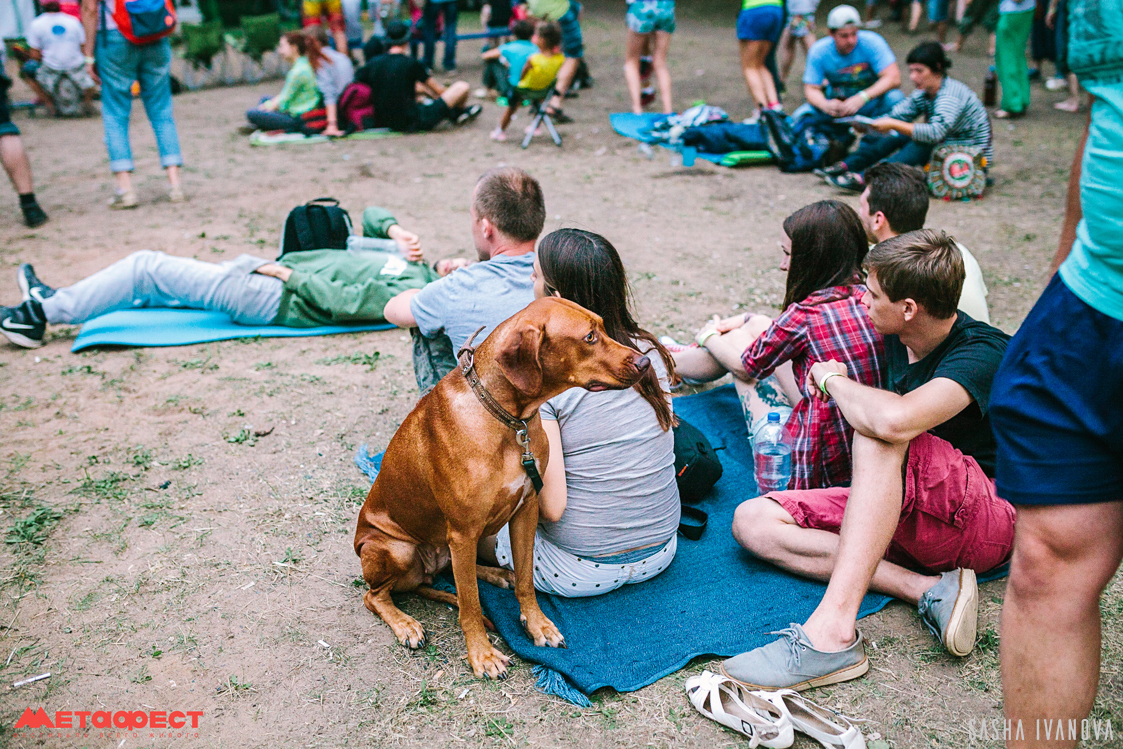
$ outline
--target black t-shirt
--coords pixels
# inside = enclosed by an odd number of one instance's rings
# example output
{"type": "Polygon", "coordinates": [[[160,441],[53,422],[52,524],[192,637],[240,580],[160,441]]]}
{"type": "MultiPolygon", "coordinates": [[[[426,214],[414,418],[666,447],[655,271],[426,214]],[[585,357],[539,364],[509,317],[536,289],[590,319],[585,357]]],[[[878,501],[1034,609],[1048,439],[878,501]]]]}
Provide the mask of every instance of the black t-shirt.
{"type": "Polygon", "coordinates": [[[355,72],[354,79],[371,87],[376,126],[404,132],[413,130],[415,126],[417,104],[416,83],[425,83],[431,76],[430,71],[420,62],[404,54],[388,53],[374,57],[355,72]]]}
{"type": "Polygon", "coordinates": [[[512,14],[512,5],[511,0],[489,0],[488,5],[490,5],[491,13],[488,26],[492,28],[505,27],[509,26],[512,14]]]}
{"type": "Polygon", "coordinates": [[[907,350],[896,335],[885,336],[885,347],[888,366],[888,381],[892,390],[902,395],[917,389],[933,379],[947,378],[961,385],[972,396],[973,402],[949,420],[931,429],[930,433],[947,441],[966,455],[973,456],[989,477],[995,477],[996,444],[987,413],[991,389],[996,372],[1004,355],[1010,336],[998,329],[960,312],[948,336],[938,347],[920,361],[910,364],[907,350]]]}

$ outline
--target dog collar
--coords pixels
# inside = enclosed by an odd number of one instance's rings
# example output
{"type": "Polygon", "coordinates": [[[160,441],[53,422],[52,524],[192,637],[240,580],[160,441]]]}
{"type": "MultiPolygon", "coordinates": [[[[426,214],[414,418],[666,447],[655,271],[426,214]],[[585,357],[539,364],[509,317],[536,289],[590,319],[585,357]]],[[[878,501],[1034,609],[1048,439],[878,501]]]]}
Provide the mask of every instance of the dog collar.
{"type": "Polygon", "coordinates": [[[498,403],[482,383],[474,367],[474,354],[475,348],[472,344],[476,336],[484,329],[482,325],[467,340],[458,353],[461,372],[469,384],[477,399],[491,415],[511,429],[515,431],[516,441],[523,450],[521,461],[524,471],[531,480],[536,492],[540,492],[544,485],[531,449],[527,422],[512,415],[498,403]]]}

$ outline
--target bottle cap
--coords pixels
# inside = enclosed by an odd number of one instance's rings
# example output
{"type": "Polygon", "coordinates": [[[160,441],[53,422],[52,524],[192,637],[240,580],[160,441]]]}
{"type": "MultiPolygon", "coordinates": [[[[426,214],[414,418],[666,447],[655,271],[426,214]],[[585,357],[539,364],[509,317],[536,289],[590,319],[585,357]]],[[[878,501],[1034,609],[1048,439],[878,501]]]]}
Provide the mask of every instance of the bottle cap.
{"type": "Polygon", "coordinates": [[[769,413],[767,418],[768,422],[780,422],[780,416],[779,412],[774,411],[769,413]]]}

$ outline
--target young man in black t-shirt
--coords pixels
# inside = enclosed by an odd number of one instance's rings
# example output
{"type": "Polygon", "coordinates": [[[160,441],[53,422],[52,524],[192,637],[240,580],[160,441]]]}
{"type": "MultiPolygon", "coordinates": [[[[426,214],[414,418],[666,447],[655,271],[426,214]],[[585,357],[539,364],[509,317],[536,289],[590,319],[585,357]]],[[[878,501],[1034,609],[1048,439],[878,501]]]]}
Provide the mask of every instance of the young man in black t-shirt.
{"type": "Polygon", "coordinates": [[[856,678],[869,669],[862,641],[854,625],[864,596],[869,589],[917,604],[922,621],[953,655],[964,656],[974,648],[977,619],[976,571],[985,572],[1008,560],[1013,542],[1015,510],[994,492],[995,444],[987,414],[991,385],[1010,337],[956,310],[965,275],[962,256],[954,240],[942,232],[921,229],[880,242],[866,257],[868,290],[863,299],[874,327],[885,336],[889,391],[872,388],[849,379],[845,365],[832,361],[813,364],[805,387],[810,397],[833,398],[854,431],[852,487],[773,492],[744,503],[735,514],[733,531],[739,542],[753,553],[795,573],[830,581],[820,605],[803,626],[793,624],[780,640],[724,662],[723,672],[752,688],[809,688],[856,678]]]}
{"type": "Polygon", "coordinates": [[[446,119],[460,125],[475,118],[481,111],[480,105],[466,106],[470,89],[469,83],[458,81],[445,88],[431,76],[430,70],[407,54],[410,31],[408,25],[398,20],[386,25],[387,42],[390,46],[385,54],[375,56],[355,72],[354,80],[370,87],[377,126],[403,132],[429,131],[446,119]],[[426,103],[419,103],[416,98],[420,90],[433,100],[426,103]]]}

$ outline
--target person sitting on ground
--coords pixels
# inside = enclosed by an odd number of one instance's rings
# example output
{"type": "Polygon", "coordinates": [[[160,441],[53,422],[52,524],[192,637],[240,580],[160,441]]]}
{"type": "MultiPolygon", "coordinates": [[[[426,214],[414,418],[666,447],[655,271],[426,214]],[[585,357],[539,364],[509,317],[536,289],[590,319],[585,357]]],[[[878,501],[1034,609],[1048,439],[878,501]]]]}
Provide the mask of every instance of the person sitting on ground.
{"type": "MultiPolygon", "coordinates": [[[[651,369],[638,384],[626,390],[593,392],[577,387],[547,401],[538,412],[551,449],[538,497],[539,523],[535,539],[534,585],[538,591],[566,597],[590,597],[654,578],[674,560],[681,506],[674,468],[673,413],[668,383],[674,377],[671,356],[652,334],[639,327],[629,306],[630,292],[625,268],[615,248],[603,236],[583,230],[561,229],[544,237],[538,249],[533,278],[535,298],[555,296],[578,303],[603,319],[607,336],[650,357],[651,369]]],[[[513,569],[509,530],[505,525],[496,536],[480,539],[479,552],[483,563],[513,569]]]]}
{"type": "Polygon", "coordinates": [[[874,31],[860,30],[861,19],[857,10],[848,4],[832,8],[827,20],[830,37],[817,40],[808,51],[803,79],[806,103],[793,113],[794,120],[811,115],[827,124],[837,118],[858,115],[873,118],[883,115],[904,98],[900,89],[901,79],[896,57],[886,40],[874,31]]]}
{"type": "Polygon", "coordinates": [[[876,132],[864,136],[855,152],[821,172],[828,183],[843,189],[859,192],[864,188],[863,172],[873,164],[884,161],[923,166],[929,162],[933,149],[943,145],[981,148],[988,167],[993,160],[991,123],[983,104],[971,88],[946,74],[952,63],[938,42],[923,42],[908,54],[909,77],[916,88],[911,95],[893,107],[887,116],[874,120],[869,127],[876,132]],[[926,119],[925,123],[914,123],[921,115],[926,119]]]}
{"type": "Polygon", "coordinates": [[[321,94],[326,112],[326,126],[321,134],[336,137],[345,135],[338,125],[338,101],[345,88],[354,80],[354,67],[350,56],[329,47],[327,31],[320,24],[305,29],[304,33],[314,38],[320,46],[323,62],[316,71],[317,86],[321,94]]]}
{"type": "Polygon", "coordinates": [[[317,38],[297,31],[283,34],[277,48],[277,54],[292,65],[286,76],[283,88],[277,96],[265,99],[255,108],[247,111],[247,118],[252,125],[260,130],[269,131],[298,132],[309,134],[316,133],[323,129],[318,118],[312,114],[322,106],[323,99],[317,84],[317,72],[328,63],[317,38]]]}
{"type": "Polygon", "coordinates": [[[96,113],[92,101],[98,87],[86,69],[86,61],[81,48],[86,40],[85,31],[80,21],[72,15],[61,12],[59,1],[42,3],[42,12],[30,25],[27,32],[28,53],[32,61],[24,66],[24,79],[52,116],[58,113],[53,94],[56,86],[63,76],[70,78],[82,92],[84,110],[87,115],[96,113]]]}
{"type": "Polygon", "coordinates": [[[430,131],[446,119],[459,125],[475,118],[483,109],[478,105],[466,106],[470,92],[469,83],[457,81],[446,88],[433,78],[429,69],[408,55],[410,26],[400,21],[386,23],[386,53],[371,58],[355,72],[354,80],[371,87],[376,126],[403,132],[430,131]],[[420,104],[417,99],[418,88],[432,100],[420,104]]]}
{"type": "Polygon", "coordinates": [[[425,394],[458,364],[455,354],[477,330],[476,342],[482,342],[498,324],[524,308],[534,299],[532,277],[535,244],[544,226],[546,212],[542,190],[538,181],[521,169],[506,167],[489,170],[479,178],[473,192],[470,214],[473,241],[480,262],[423,290],[407,290],[390,300],[385,307],[386,321],[410,330],[413,338],[413,366],[420,391],[425,394]]]}
{"type": "Polygon", "coordinates": [[[677,373],[694,381],[708,381],[732,373],[751,436],[766,423],[769,411],[780,411],[793,444],[791,489],[803,489],[849,484],[851,471],[850,446],[852,431],[836,406],[807,396],[806,374],[814,362],[832,358],[845,361],[856,380],[875,388],[884,385],[883,343],[859,301],[867,289],[862,283],[862,262],[869,248],[862,225],[851,207],[834,200],[818,202],[797,210],[784,221],[781,245],[785,255],[780,268],[788,271],[783,313],[774,321],[764,315],[748,313],[709,323],[696,335],[697,345],[674,351],[677,373]]]}
{"type": "MultiPolygon", "coordinates": [[[[871,167],[865,173],[866,186],[859,199],[858,213],[870,243],[877,243],[898,235],[924,228],[930,202],[925,174],[919,168],[903,164],[882,162],[871,167]]],[[[986,299],[988,291],[978,262],[969,250],[957,241],[957,245],[963,257],[966,278],[957,307],[973,319],[990,324],[990,317],[986,299]]]]}
{"type": "Polygon", "coordinates": [[[364,235],[394,240],[402,252],[312,250],[290,253],[275,261],[244,254],[233,260],[218,264],[151,251],[138,251],[73,285],[55,289],[38,280],[31,265],[21,264],[17,276],[25,300],[16,307],[0,307],[0,331],[14,344],[31,349],[42,345],[47,324],[79,324],[112,311],[145,307],[172,307],[226,312],[237,325],[274,325],[302,328],[329,325],[382,322],[386,303],[404,289],[418,289],[467,265],[464,259],[444,259],[431,266],[424,264],[418,235],[403,229],[388,211],[369,207],[363,214],[364,235]]]}
{"type": "Polygon", "coordinates": [[[723,673],[752,689],[809,688],[857,678],[869,669],[862,636],[855,628],[859,608],[868,589],[917,605],[921,620],[952,655],[965,656],[974,648],[977,623],[977,575],[1007,562],[1013,545],[1015,508],[996,495],[994,482],[996,445],[987,412],[992,384],[1010,336],[955,310],[964,278],[962,258],[954,240],[941,231],[919,230],[888,239],[874,247],[866,257],[868,292],[863,299],[875,328],[885,336],[889,390],[880,390],[851,380],[847,366],[834,360],[812,365],[807,386],[821,397],[833,399],[855,431],[853,486],[772,493],[746,501],[734,512],[733,535],[752,554],[796,574],[829,582],[821,603],[803,625],[793,624],[774,642],[723,662],[723,673]]]}
{"type": "Polygon", "coordinates": [[[490,135],[491,139],[500,142],[506,141],[505,131],[525,98],[543,98],[555,83],[558,73],[565,61],[565,56],[560,52],[561,30],[556,23],[542,21],[537,24],[531,41],[536,45],[537,51],[528,57],[515,88],[508,98],[508,104],[497,127],[490,135]]]}
{"type": "Polygon", "coordinates": [[[484,75],[484,87],[497,97],[510,98],[522,77],[527,59],[538,51],[537,45],[532,41],[535,31],[535,22],[528,19],[523,19],[516,22],[512,28],[515,39],[483,53],[482,58],[485,62],[484,75]]]}

